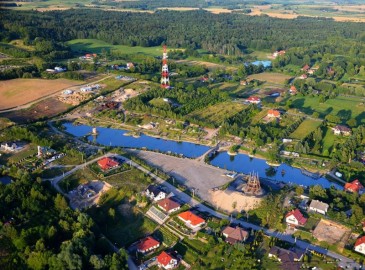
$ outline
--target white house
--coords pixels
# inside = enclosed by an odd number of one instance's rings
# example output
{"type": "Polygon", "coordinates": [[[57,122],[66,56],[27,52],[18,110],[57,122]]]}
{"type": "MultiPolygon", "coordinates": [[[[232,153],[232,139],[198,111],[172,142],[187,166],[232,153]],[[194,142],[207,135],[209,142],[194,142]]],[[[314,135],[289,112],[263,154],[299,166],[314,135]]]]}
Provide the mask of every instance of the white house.
{"type": "Polygon", "coordinates": [[[354,250],[365,255],[365,236],[358,238],[355,243],[354,248],[354,250]]]}
{"type": "Polygon", "coordinates": [[[164,199],[166,199],[165,198],[167,194],[158,187],[159,186],[154,185],[150,185],[147,189],[145,193],[147,197],[151,199],[151,200],[158,201],[164,199]]]}
{"type": "Polygon", "coordinates": [[[328,210],[329,206],[329,205],[320,201],[316,200],[312,200],[309,207],[309,211],[311,211],[319,213],[325,215],[328,210]]]}
{"type": "Polygon", "coordinates": [[[158,266],[163,268],[166,269],[172,269],[178,266],[178,261],[170,255],[164,251],[158,256],[157,257],[157,262],[158,266]]]}
{"type": "Polygon", "coordinates": [[[20,149],[24,148],[18,145],[14,142],[3,142],[5,143],[1,143],[0,150],[5,151],[12,152],[22,150],[20,149]]]}
{"type": "Polygon", "coordinates": [[[305,224],[307,220],[298,209],[296,209],[287,213],[285,217],[285,220],[288,225],[288,226],[292,226],[296,227],[297,226],[301,226],[305,225],[305,224]]]}

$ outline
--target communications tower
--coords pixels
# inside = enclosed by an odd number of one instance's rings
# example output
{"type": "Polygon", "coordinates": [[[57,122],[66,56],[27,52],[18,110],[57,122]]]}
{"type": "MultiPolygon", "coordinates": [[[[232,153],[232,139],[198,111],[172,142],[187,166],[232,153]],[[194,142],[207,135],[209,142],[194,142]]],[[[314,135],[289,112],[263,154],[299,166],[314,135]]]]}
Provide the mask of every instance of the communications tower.
{"type": "Polygon", "coordinates": [[[168,57],[167,52],[167,47],[165,44],[163,47],[162,68],[161,79],[161,87],[166,89],[170,88],[169,79],[169,74],[167,60],[168,57]]]}

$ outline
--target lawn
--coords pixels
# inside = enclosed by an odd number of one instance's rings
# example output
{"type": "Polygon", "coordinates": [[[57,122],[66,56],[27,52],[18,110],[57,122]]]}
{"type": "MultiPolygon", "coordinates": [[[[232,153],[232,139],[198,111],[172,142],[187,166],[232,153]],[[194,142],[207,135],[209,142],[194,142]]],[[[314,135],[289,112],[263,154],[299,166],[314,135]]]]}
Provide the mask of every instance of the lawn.
{"type": "Polygon", "coordinates": [[[308,135],[320,126],[322,122],[311,119],[307,119],[303,121],[298,127],[290,136],[290,138],[301,140],[308,136],[308,135]]]}
{"type": "Polygon", "coordinates": [[[13,154],[10,154],[9,162],[12,163],[16,163],[24,158],[29,158],[27,157],[32,156],[36,154],[37,152],[37,146],[33,144],[30,144],[24,147],[26,148],[22,150],[17,153],[13,154]]]}
{"type": "Polygon", "coordinates": [[[193,118],[199,121],[202,121],[211,123],[215,125],[215,126],[219,126],[224,120],[230,117],[243,110],[244,108],[245,107],[241,104],[232,102],[225,102],[217,104],[216,104],[200,110],[195,111],[189,114],[188,115],[189,118],[193,118]]]}
{"type": "Polygon", "coordinates": [[[345,122],[350,118],[354,118],[358,124],[365,124],[365,106],[363,101],[359,98],[347,97],[340,96],[333,99],[330,99],[323,103],[319,103],[319,97],[305,96],[307,97],[292,97],[292,107],[296,108],[305,113],[311,116],[315,112],[319,113],[321,118],[324,118],[327,114],[337,115],[345,122]]]}
{"type": "Polygon", "coordinates": [[[278,84],[284,85],[286,81],[287,80],[291,78],[291,76],[280,73],[264,72],[263,73],[255,74],[249,76],[250,79],[254,79],[262,81],[265,81],[269,83],[278,84]]]}
{"type": "Polygon", "coordinates": [[[75,39],[67,42],[73,51],[84,52],[97,53],[101,53],[103,48],[104,49],[112,51],[113,50],[119,53],[128,55],[135,54],[140,54],[152,56],[162,56],[162,46],[150,47],[146,47],[134,46],[134,47],[122,45],[113,45],[104,41],[99,40],[95,39],[75,39]]]}
{"type": "Polygon", "coordinates": [[[179,238],[165,227],[161,227],[153,233],[154,237],[164,243],[165,245],[170,246],[178,241],[179,238]]]}
{"type": "Polygon", "coordinates": [[[93,173],[92,173],[88,167],[84,167],[86,168],[80,169],[65,178],[58,183],[60,187],[63,191],[68,192],[74,189],[78,186],[92,180],[95,180],[96,178],[93,173]]]}
{"type": "Polygon", "coordinates": [[[330,151],[333,145],[335,140],[337,140],[338,137],[334,135],[332,130],[328,127],[325,127],[324,129],[323,146],[323,153],[330,153],[330,151]]]}

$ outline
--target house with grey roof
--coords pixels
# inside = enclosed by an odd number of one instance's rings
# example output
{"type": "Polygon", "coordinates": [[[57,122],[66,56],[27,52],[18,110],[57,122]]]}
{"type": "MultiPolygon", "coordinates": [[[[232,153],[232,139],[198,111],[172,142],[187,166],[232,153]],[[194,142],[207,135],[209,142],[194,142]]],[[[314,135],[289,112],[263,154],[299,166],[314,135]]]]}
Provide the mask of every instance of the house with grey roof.
{"type": "Polygon", "coordinates": [[[326,215],[327,211],[328,211],[329,205],[320,201],[316,200],[312,200],[309,206],[309,211],[315,212],[318,213],[325,215],[326,215]]]}

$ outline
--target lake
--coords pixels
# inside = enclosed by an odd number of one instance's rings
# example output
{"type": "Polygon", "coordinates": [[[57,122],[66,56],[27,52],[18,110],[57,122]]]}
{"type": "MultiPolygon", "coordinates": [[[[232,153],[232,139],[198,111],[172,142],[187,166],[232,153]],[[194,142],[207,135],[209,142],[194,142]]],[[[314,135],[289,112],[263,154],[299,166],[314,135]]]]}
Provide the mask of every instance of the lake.
{"type": "MultiPolygon", "coordinates": [[[[71,123],[64,123],[67,132],[78,137],[87,136],[89,141],[95,141],[100,144],[107,146],[116,146],[134,148],[145,148],[148,150],[163,152],[169,152],[191,158],[195,158],[201,156],[211,148],[207,146],[186,142],[179,142],[157,138],[142,134],[137,138],[130,136],[125,136],[126,133],[130,133],[130,131],[110,128],[98,127],[97,130],[98,134],[96,137],[91,135],[92,127],[85,125],[74,125],[71,123]]],[[[248,155],[240,154],[233,156],[228,155],[227,152],[220,152],[211,162],[212,165],[229,170],[240,172],[247,174],[254,172],[258,173],[260,177],[264,177],[269,179],[306,186],[317,185],[328,188],[332,185],[339,189],[342,189],[341,185],[330,181],[324,178],[314,179],[309,176],[303,174],[300,169],[292,167],[286,164],[282,164],[275,168],[277,173],[268,175],[267,171],[270,167],[265,160],[254,158],[250,158],[248,155]],[[285,174],[280,173],[284,170],[285,174]]]]}

